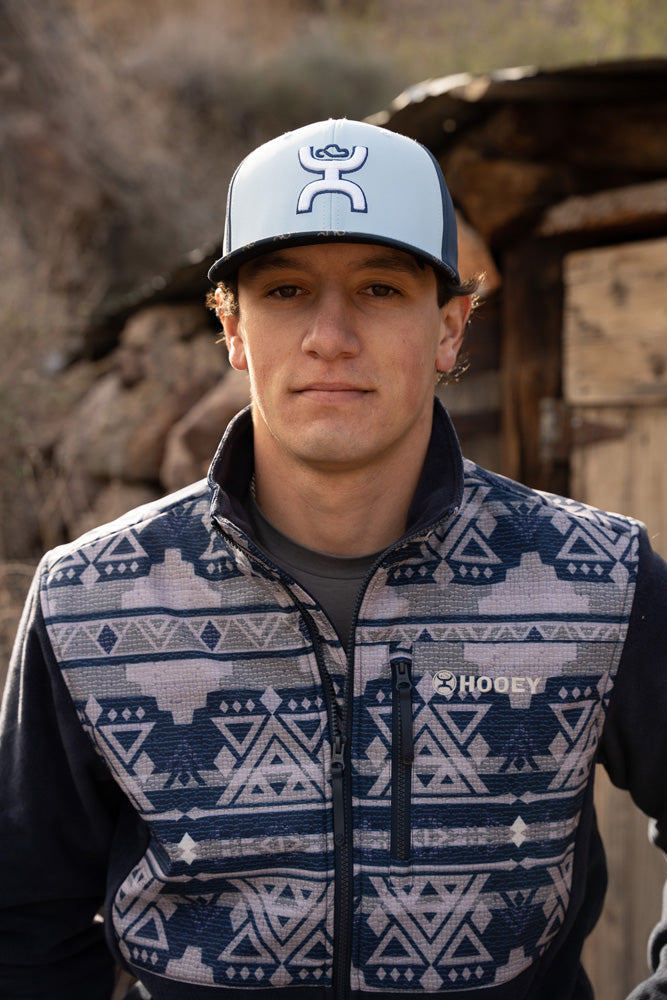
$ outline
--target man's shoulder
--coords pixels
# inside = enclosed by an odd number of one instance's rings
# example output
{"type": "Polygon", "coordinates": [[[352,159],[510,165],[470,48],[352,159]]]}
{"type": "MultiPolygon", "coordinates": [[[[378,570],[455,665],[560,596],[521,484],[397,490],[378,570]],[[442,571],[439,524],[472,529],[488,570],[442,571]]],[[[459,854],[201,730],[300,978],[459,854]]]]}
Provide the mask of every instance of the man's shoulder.
{"type": "Polygon", "coordinates": [[[556,527],[577,522],[596,530],[616,535],[636,535],[643,526],[642,522],[632,517],[606,510],[569,497],[535,489],[484,468],[465,458],[464,463],[464,495],[467,501],[495,506],[497,511],[523,518],[545,517],[549,519],[556,527]]]}

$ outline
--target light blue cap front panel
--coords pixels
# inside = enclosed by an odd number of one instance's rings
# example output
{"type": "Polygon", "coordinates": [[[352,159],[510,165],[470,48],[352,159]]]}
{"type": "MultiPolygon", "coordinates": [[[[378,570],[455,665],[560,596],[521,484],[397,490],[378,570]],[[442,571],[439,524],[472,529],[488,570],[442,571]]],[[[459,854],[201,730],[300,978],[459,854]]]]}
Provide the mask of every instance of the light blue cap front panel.
{"type": "Polygon", "coordinates": [[[239,166],[230,184],[222,258],[208,272],[213,281],[230,274],[244,259],[281,244],[336,239],[384,243],[415,251],[458,279],[456,223],[453,206],[438,164],[425,148],[407,137],[364,123],[345,120],[332,120],[311,125],[276,138],[253,151],[239,166]]]}

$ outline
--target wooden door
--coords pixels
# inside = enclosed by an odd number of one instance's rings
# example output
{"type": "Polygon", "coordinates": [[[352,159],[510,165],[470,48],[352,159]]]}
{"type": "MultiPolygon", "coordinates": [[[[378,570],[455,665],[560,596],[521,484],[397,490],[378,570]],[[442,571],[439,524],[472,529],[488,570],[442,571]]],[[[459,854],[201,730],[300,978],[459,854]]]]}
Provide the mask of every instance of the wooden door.
{"type": "MultiPolygon", "coordinates": [[[[667,238],[572,252],[563,261],[564,302],[563,393],[572,433],[570,494],[576,498],[610,510],[638,517],[646,523],[655,549],[667,559],[667,238]]],[[[667,874],[665,859],[648,840],[648,821],[633,805],[628,794],[613,788],[602,769],[598,767],[596,805],[610,870],[609,892],[603,916],[585,949],[585,963],[599,1000],[623,1000],[647,974],[646,948],[648,936],[660,913],[662,884],[667,874]]]]}

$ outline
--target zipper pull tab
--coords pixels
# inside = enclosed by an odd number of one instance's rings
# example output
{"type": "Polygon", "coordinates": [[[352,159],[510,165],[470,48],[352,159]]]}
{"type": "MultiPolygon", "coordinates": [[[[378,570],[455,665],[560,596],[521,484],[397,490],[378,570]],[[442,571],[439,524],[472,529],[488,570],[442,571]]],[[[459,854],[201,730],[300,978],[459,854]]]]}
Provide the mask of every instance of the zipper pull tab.
{"type": "Polygon", "coordinates": [[[407,764],[411,764],[414,760],[413,720],[412,713],[412,682],[410,674],[410,663],[406,660],[395,660],[394,664],[395,670],[395,685],[399,699],[400,754],[402,761],[407,764]]]}
{"type": "Polygon", "coordinates": [[[334,841],[336,847],[342,847],[345,842],[345,813],[343,783],[344,775],[344,756],[345,740],[341,734],[336,734],[332,747],[331,758],[331,772],[330,770],[332,789],[334,841]]]}

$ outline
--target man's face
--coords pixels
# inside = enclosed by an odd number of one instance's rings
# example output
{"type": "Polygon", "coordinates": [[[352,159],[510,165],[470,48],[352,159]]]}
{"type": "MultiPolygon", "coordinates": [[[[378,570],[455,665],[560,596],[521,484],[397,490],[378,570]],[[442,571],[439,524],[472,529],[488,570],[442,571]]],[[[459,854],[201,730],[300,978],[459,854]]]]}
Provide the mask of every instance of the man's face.
{"type": "Polygon", "coordinates": [[[239,315],[223,318],[232,367],[249,372],[253,412],[256,456],[266,470],[287,472],[296,463],[332,473],[358,469],[372,470],[378,463],[396,460],[426,446],[430,432],[436,372],[449,370],[455,363],[470,305],[469,297],[438,306],[434,272],[403,252],[378,245],[333,243],[281,249],[261,256],[241,266],[238,277],[239,315]]]}

